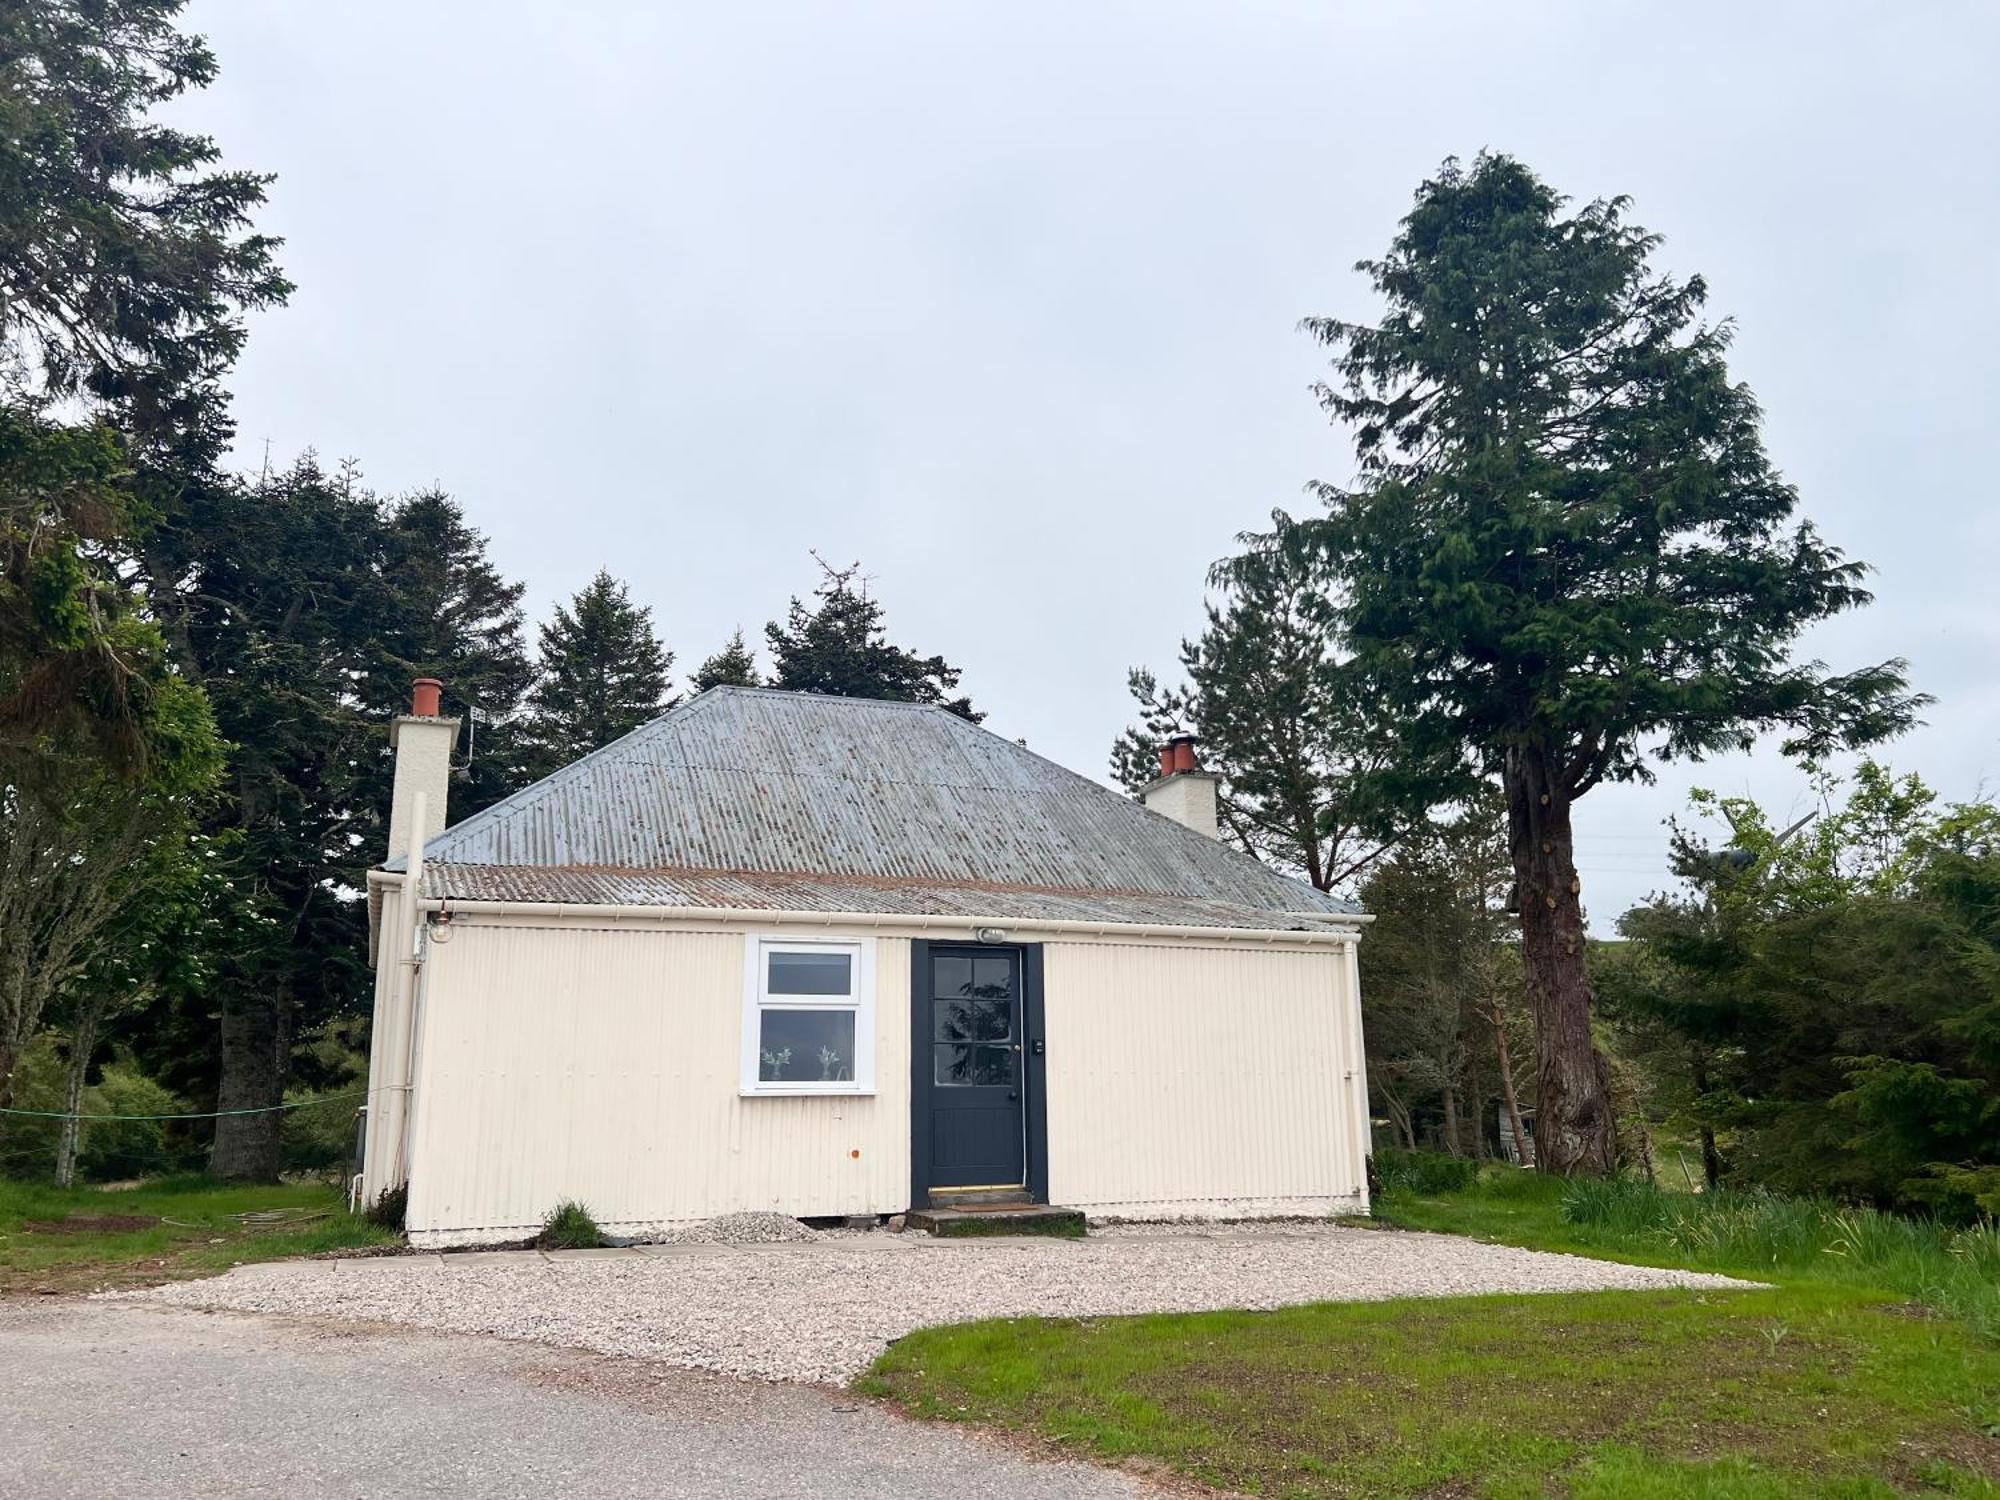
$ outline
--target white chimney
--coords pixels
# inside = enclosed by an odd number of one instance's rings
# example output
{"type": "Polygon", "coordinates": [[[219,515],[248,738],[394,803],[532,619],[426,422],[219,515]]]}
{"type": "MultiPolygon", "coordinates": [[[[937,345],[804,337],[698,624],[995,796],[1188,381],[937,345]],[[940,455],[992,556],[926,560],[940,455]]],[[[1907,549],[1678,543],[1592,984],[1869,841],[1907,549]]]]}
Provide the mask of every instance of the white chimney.
{"type": "Polygon", "coordinates": [[[390,727],[390,741],[396,757],[390,817],[388,856],[391,860],[407,855],[417,838],[427,844],[445,829],[451,755],[461,721],[440,715],[441,681],[422,677],[414,682],[410,714],[396,717],[390,727]],[[420,794],[423,807],[424,828],[412,829],[420,794]]]}
{"type": "Polygon", "coordinates": [[[1212,839],[1219,839],[1218,802],[1219,775],[1199,769],[1192,736],[1174,736],[1160,751],[1161,777],[1140,791],[1142,805],[1212,839]]]}

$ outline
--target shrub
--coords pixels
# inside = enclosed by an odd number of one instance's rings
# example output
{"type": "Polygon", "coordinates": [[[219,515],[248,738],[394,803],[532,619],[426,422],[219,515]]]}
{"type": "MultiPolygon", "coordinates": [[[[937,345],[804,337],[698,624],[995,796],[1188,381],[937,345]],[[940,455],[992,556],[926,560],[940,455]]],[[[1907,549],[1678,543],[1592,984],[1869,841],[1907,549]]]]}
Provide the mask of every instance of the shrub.
{"type": "Polygon", "coordinates": [[[400,1184],[385,1191],[365,1209],[364,1214],[368,1221],[379,1226],[399,1231],[404,1229],[407,1209],[408,1189],[406,1184],[400,1184]]]}
{"type": "Polygon", "coordinates": [[[1479,1169],[1476,1160],[1441,1153],[1384,1149],[1374,1155],[1374,1168],[1384,1195],[1405,1192],[1426,1196],[1466,1191],[1477,1181],[1479,1169]]]}
{"type": "Polygon", "coordinates": [[[606,1244],[601,1229],[586,1207],[579,1202],[568,1200],[557,1205],[545,1219],[534,1244],[543,1249],[575,1249],[596,1248],[606,1244]]]}
{"type": "MultiPolygon", "coordinates": [[[[157,1176],[188,1164],[187,1153],[173,1149],[162,1121],[142,1119],[102,1119],[85,1123],[81,1132],[78,1174],[83,1180],[110,1181],[157,1176]]],[[[103,1067],[100,1084],[84,1092],[83,1112],[102,1115],[163,1115],[185,1111],[189,1106],[170,1090],[143,1073],[128,1054],[122,1053],[103,1067]]]]}

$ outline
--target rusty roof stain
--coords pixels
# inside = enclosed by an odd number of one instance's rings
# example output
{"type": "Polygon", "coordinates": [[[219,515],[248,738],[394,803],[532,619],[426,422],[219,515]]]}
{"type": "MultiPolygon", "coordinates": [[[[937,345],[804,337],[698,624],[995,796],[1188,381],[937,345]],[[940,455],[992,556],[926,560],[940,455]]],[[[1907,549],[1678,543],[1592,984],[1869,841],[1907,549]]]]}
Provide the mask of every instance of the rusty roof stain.
{"type": "Polygon", "coordinates": [[[1011,741],[932,706],[739,688],[715,688],[441,834],[426,850],[425,894],[453,899],[780,910],[814,910],[1290,930],[1314,927],[1360,910],[1158,814],[1011,741]]]}

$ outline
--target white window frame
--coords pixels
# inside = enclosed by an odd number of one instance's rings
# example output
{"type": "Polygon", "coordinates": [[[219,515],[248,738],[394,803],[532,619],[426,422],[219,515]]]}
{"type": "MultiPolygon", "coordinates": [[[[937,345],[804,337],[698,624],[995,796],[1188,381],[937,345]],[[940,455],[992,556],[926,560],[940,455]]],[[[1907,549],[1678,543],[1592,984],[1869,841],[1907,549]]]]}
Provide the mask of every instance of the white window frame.
{"type": "Polygon", "coordinates": [[[745,935],[745,973],[739,1091],[743,1097],[764,1096],[873,1095],[876,1091],[876,1061],[874,939],[862,937],[802,937],[776,932],[745,935]],[[852,1010],[854,1014],[855,1054],[852,1079],[835,1081],[800,1080],[766,1081],[760,1077],[762,1014],[767,1010],[852,1010]],[[851,955],[852,992],[846,997],[831,995],[771,995],[767,993],[768,955],[774,952],[818,953],[841,952],[851,955]]]}

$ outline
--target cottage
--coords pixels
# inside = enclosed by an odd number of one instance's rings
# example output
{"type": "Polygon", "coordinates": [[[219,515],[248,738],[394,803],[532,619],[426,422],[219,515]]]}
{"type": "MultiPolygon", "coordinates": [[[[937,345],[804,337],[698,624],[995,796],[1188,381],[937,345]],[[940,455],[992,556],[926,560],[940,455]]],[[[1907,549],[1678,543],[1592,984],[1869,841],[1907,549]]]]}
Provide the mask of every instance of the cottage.
{"type": "Polygon", "coordinates": [[[1355,958],[1360,912],[1217,841],[1216,778],[1197,768],[1191,741],[1172,745],[1141,805],[937,707],[719,687],[454,827],[444,820],[457,722],[439,715],[438,683],[425,679],[393,729],[396,760],[388,862],[369,876],[376,987],[362,1194],[368,1201],[405,1184],[412,1242],[435,1245],[521,1238],[559,1199],[578,1198],[620,1236],[750,1208],[804,1217],[873,1215],[1010,1195],[1108,1217],[1218,1217],[1365,1211],[1366,1104],[1355,958]]]}

